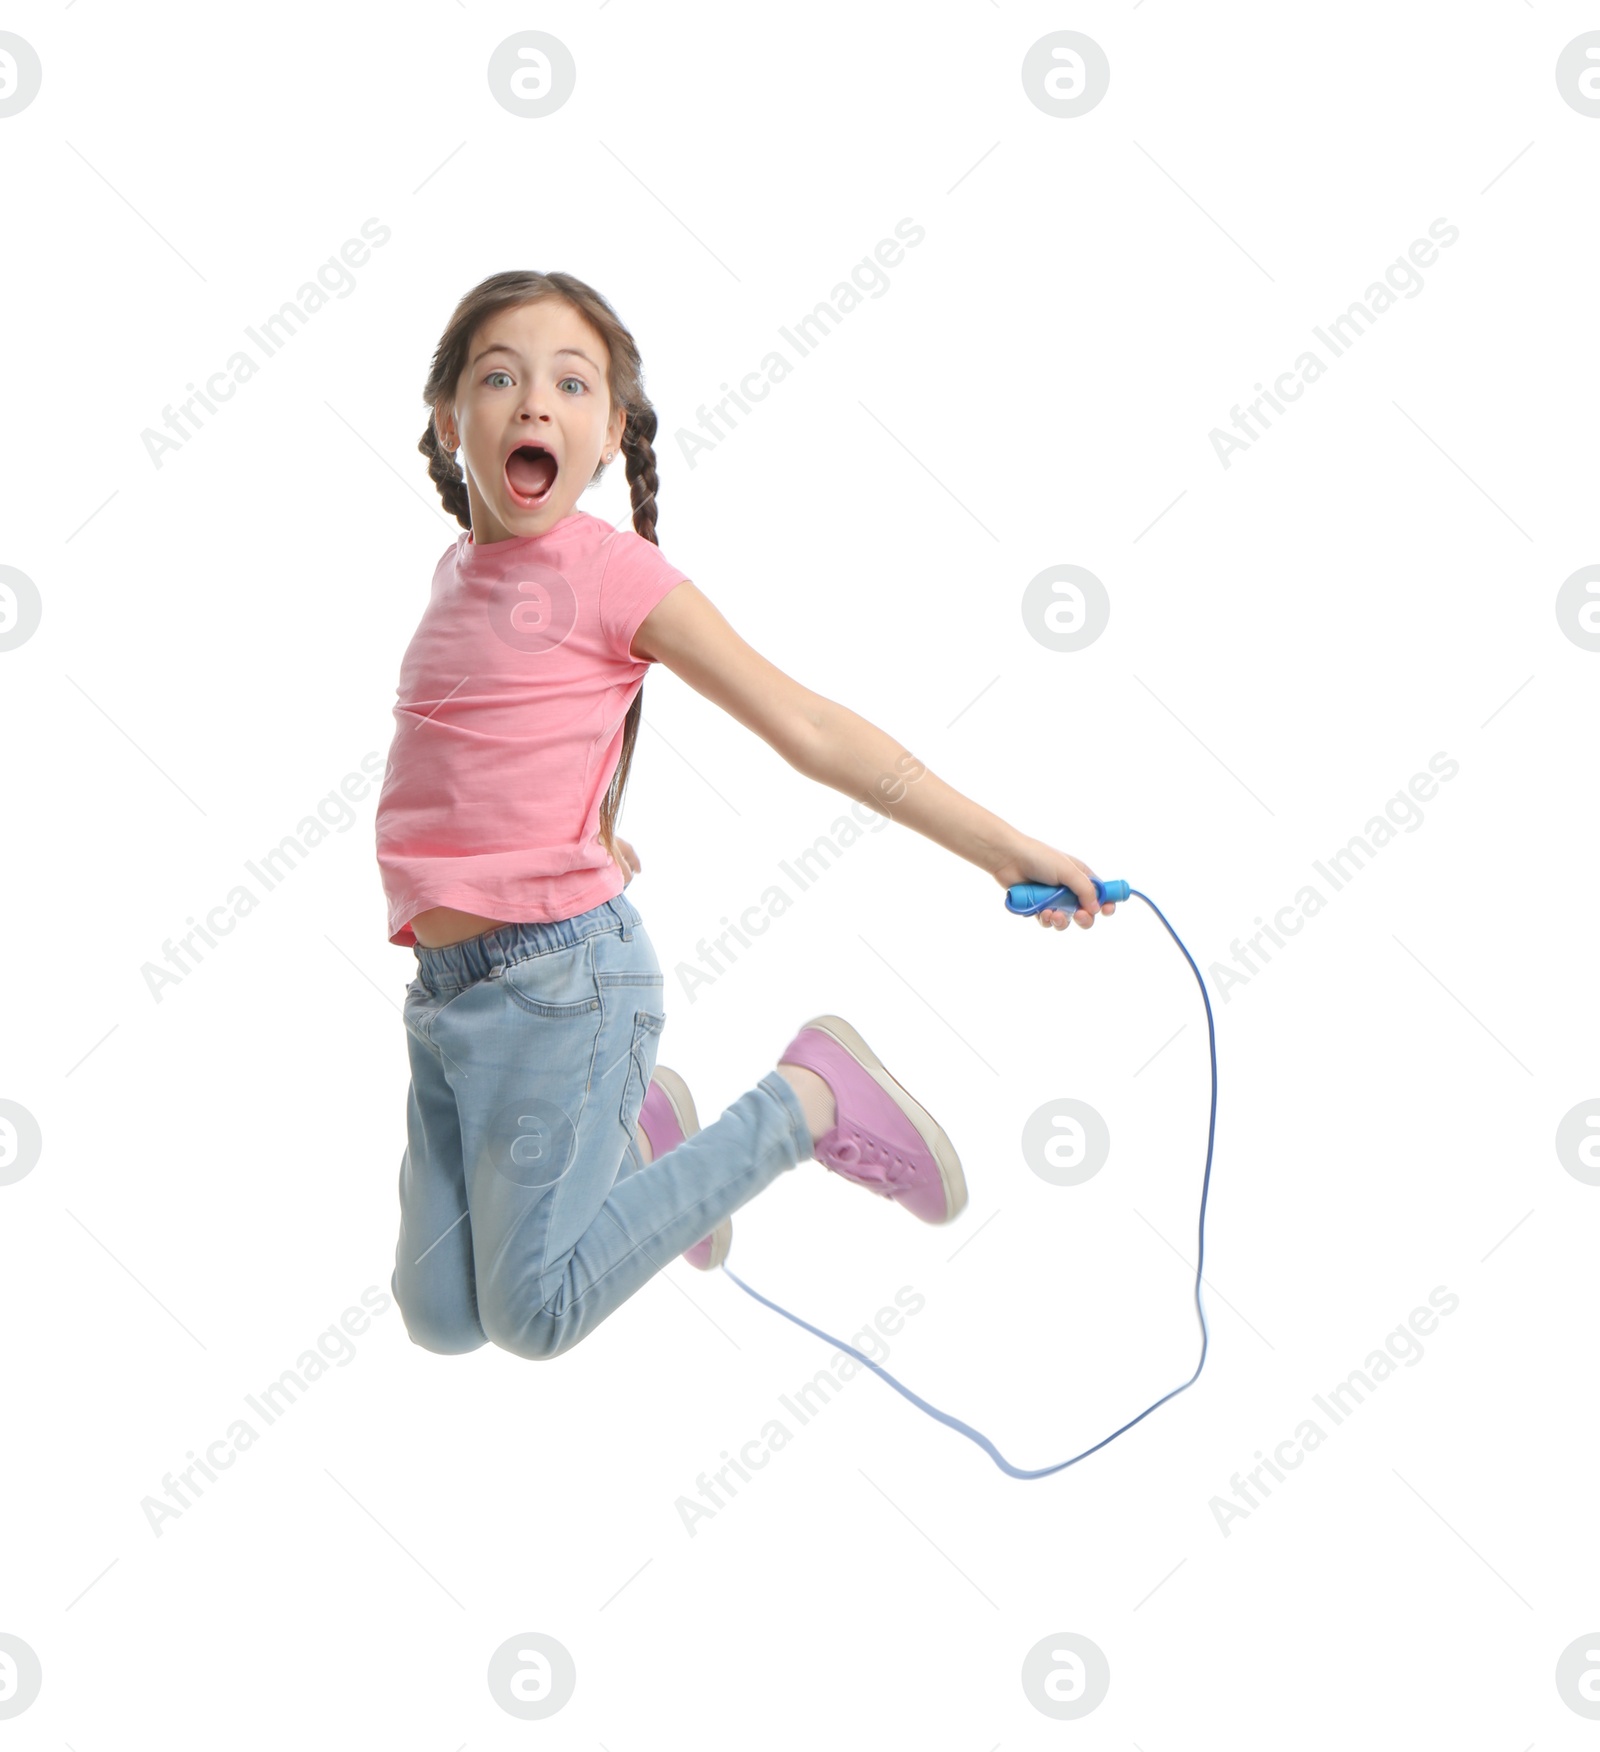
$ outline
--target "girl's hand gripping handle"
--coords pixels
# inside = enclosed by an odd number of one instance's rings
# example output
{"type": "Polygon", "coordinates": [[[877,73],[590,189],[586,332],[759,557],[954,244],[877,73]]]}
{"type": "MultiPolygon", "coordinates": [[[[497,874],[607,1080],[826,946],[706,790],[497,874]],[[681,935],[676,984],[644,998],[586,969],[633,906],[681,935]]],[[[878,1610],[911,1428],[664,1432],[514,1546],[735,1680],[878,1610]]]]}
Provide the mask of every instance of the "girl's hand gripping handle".
{"type": "MultiPolygon", "coordinates": [[[[1064,899],[1071,890],[1040,884],[1024,883],[1011,886],[1007,891],[1006,904],[1008,910],[1021,915],[1037,915],[1046,923],[1058,918],[1064,923],[1067,915],[1056,908],[1056,903],[1064,899]]],[[[1116,880],[1105,882],[1096,877],[1092,879],[1097,897],[1101,903],[1099,910],[1108,914],[1112,912],[1116,901],[1129,898],[1130,889],[1126,881],[1116,880]]]]}
{"type": "Polygon", "coordinates": [[[1006,909],[1022,916],[1037,916],[1043,926],[1063,929],[1074,920],[1084,929],[1092,926],[1096,913],[1113,914],[1116,902],[1129,899],[1130,888],[1124,880],[1102,881],[1085,862],[1032,840],[993,873],[1007,889],[1006,909]]]}

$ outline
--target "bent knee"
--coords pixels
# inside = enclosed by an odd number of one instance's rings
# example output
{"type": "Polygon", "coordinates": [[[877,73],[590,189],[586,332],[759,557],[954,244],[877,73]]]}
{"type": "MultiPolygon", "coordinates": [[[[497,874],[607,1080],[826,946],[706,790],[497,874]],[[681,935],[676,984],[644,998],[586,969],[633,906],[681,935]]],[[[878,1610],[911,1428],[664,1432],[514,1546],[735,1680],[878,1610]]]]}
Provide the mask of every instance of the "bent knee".
{"type": "Polygon", "coordinates": [[[434,1354],[449,1355],[465,1354],[483,1347],[489,1341],[481,1331],[440,1326],[436,1327],[415,1324],[407,1320],[406,1329],[412,1343],[434,1354]]]}
{"type": "Polygon", "coordinates": [[[436,1354],[447,1355],[464,1354],[480,1348],[488,1342],[488,1337],[469,1312],[460,1310],[452,1312],[423,1303],[408,1303],[395,1295],[408,1336],[415,1345],[436,1354]]]}
{"type": "Polygon", "coordinates": [[[522,1309],[480,1308],[480,1317],[489,1340],[499,1347],[526,1360],[543,1361],[553,1360],[572,1348],[582,1336],[582,1329],[571,1311],[558,1315],[547,1304],[522,1309]]]}

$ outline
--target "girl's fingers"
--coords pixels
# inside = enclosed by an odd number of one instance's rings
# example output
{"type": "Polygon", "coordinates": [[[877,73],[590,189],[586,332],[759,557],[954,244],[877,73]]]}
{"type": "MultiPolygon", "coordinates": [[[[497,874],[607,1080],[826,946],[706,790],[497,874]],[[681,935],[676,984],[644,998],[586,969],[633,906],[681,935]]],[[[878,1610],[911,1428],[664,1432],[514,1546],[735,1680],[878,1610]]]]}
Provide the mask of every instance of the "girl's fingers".
{"type": "Polygon", "coordinates": [[[1065,929],[1070,923],[1076,923],[1083,929],[1090,929],[1099,915],[1111,916],[1115,910],[1116,902],[1106,902],[1101,905],[1096,913],[1090,913],[1080,905],[1069,912],[1058,908],[1046,908],[1037,915],[1042,928],[1065,929]],[[1086,914],[1082,919],[1077,916],[1080,910],[1086,914]]]}

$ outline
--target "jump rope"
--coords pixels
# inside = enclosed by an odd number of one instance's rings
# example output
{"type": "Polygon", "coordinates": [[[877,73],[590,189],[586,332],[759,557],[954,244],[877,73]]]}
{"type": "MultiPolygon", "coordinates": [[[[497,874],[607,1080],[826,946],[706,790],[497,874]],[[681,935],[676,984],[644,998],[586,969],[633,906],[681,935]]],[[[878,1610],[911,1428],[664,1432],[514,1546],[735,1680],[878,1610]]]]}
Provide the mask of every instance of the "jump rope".
{"type": "MultiPolygon", "coordinates": [[[[1204,981],[1192,957],[1160,909],[1145,895],[1123,880],[1103,881],[1094,876],[1093,883],[1099,903],[1125,901],[1132,895],[1144,901],[1162,922],[1195,973],[1207,1014],[1212,1084],[1206,1162],[1200,1204],[1194,1300],[1202,1334],[1200,1358],[1193,1375],[1127,1423],[1081,1453],[1056,1464],[1035,1469],[1023,1469],[1006,1460],[991,1440],[962,1420],[929,1404],[869,1357],[758,1293],[724,1263],[720,1269],[752,1297],[801,1327],[857,1359],[925,1413],[961,1433],[983,1448],[1003,1472],[1019,1480],[1046,1477],[1092,1454],[1192,1384],[1202,1370],[1210,1341],[1201,1298],[1204,1251],[1205,1216],[1213,1154],[1218,1087],[1214,1019],[1204,981]]],[[[1010,886],[1004,901],[1009,912],[1031,917],[1069,897],[1073,912],[1079,907],[1077,896],[1068,888],[1025,883],[1010,886]]]]}

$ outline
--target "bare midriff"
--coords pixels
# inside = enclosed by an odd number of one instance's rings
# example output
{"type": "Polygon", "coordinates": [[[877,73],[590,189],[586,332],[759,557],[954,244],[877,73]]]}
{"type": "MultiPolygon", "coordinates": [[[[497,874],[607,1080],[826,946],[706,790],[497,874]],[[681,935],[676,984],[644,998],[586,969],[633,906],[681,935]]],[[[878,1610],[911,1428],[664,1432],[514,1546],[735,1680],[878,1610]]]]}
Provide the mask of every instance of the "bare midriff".
{"type": "Polygon", "coordinates": [[[509,921],[491,919],[446,907],[433,907],[415,915],[410,922],[413,933],[419,943],[430,948],[444,947],[478,936],[498,928],[509,921]]]}

